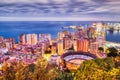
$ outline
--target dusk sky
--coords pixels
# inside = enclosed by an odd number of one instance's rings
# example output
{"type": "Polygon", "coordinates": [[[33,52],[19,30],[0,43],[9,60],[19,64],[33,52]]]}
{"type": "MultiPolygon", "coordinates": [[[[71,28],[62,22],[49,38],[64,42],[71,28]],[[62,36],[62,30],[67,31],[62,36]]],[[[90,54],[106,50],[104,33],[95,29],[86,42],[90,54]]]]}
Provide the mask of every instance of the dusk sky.
{"type": "Polygon", "coordinates": [[[0,21],[19,20],[39,20],[56,20],[61,21],[68,20],[73,21],[71,20],[83,21],[81,20],[86,21],[96,20],[105,21],[120,21],[120,0],[0,0],[0,21]]]}

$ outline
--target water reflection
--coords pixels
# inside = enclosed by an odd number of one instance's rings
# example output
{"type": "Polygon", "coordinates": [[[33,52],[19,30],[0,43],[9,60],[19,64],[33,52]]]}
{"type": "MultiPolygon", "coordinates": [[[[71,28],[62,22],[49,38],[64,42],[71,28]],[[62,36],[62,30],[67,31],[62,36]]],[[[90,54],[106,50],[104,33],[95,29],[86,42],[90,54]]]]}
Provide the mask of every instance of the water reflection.
{"type": "Polygon", "coordinates": [[[120,30],[110,30],[106,31],[106,40],[116,42],[120,42],[120,30]]]}
{"type": "Polygon", "coordinates": [[[107,31],[106,32],[108,36],[110,34],[117,35],[120,33],[120,30],[109,30],[107,31]]]}
{"type": "Polygon", "coordinates": [[[116,30],[112,33],[115,35],[119,34],[120,32],[119,30],[116,30]]]}

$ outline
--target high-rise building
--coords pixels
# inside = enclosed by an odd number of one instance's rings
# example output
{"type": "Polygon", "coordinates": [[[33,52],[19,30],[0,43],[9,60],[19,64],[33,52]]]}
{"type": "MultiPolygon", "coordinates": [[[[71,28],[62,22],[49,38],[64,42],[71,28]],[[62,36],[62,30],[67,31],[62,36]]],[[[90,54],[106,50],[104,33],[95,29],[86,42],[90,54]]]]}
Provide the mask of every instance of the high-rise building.
{"type": "Polygon", "coordinates": [[[51,45],[51,50],[52,54],[55,54],[57,49],[57,44],[55,43],[53,43],[52,47],[51,45]]]}
{"type": "Polygon", "coordinates": [[[86,33],[88,38],[95,38],[95,28],[91,27],[86,29],[88,30],[86,32],[88,33],[86,33]]]}
{"type": "Polygon", "coordinates": [[[77,40],[77,51],[88,52],[89,46],[89,41],[86,39],[80,38],[78,39],[77,40]]]}
{"type": "Polygon", "coordinates": [[[96,42],[98,42],[99,46],[99,47],[103,47],[105,43],[105,37],[101,35],[102,36],[97,36],[96,38],[96,42]]]}
{"type": "Polygon", "coordinates": [[[102,23],[97,23],[96,26],[96,31],[99,32],[104,32],[105,30],[105,25],[102,23]]]}
{"type": "Polygon", "coordinates": [[[85,30],[81,29],[77,30],[75,34],[76,34],[77,38],[85,38],[86,37],[86,33],[85,30]]]}
{"type": "Polygon", "coordinates": [[[77,51],[77,39],[74,39],[73,42],[74,51],[77,51]]]}
{"type": "Polygon", "coordinates": [[[1,35],[0,37],[0,41],[1,43],[4,39],[1,35]]]}
{"type": "Polygon", "coordinates": [[[69,35],[69,31],[65,30],[63,32],[64,36],[68,36],[69,35]]]}
{"type": "Polygon", "coordinates": [[[9,48],[13,48],[13,46],[12,42],[5,42],[5,44],[6,48],[11,49],[9,48]]]}
{"type": "Polygon", "coordinates": [[[32,43],[32,41],[31,34],[27,34],[26,37],[26,44],[27,44],[31,45],[32,43]]]}
{"type": "Polygon", "coordinates": [[[96,34],[99,35],[105,35],[106,24],[102,23],[94,23],[93,26],[95,29],[96,34]]]}
{"type": "Polygon", "coordinates": [[[26,42],[25,38],[25,34],[20,34],[18,38],[19,40],[19,42],[17,43],[24,45],[26,42]]]}
{"type": "Polygon", "coordinates": [[[63,39],[63,49],[67,49],[71,48],[73,44],[72,40],[70,36],[65,36],[63,39]]]}
{"type": "Polygon", "coordinates": [[[61,40],[57,42],[57,50],[59,55],[62,55],[64,53],[63,44],[63,40],[61,40]]]}
{"type": "Polygon", "coordinates": [[[96,55],[98,54],[98,49],[99,45],[98,42],[94,42],[90,43],[90,53],[96,55]]]}
{"type": "Polygon", "coordinates": [[[39,41],[49,40],[50,42],[51,38],[51,35],[49,34],[39,34],[39,41]]]}
{"type": "Polygon", "coordinates": [[[6,38],[8,39],[4,39],[5,43],[5,47],[8,48],[13,48],[15,44],[14,39],[15,38],[6,38]]]}
{"type": "Polygon", "coordinates": [[[95,32],[96,36],[96,40],[99,44],[100,47],[103,43],[104,45],[105,40],[105,36],[106,24],[102,23],[96,23],[95,28],[96,29],[95,32]]]}
{"type": "Polygon", "coordinates": [[[37,40],[38,42],[37,38],[37,34],[27,34],[26,37],[26,43],[30,45],[34,45],[37,44],[37,40]]]}
{"type": "Polygon", "coordinates": [[[56,39],[60,40],[64,39],[62,38],[66,36],[65,35],[63,32],[58,32],[58,38],[56,39]]]}
{"type": "Polygon", "coordinates": [[[33,45],[37,44],[37,40],[38,42],[37,38],[37,34],[31,34],[31,44],[33,45]]]}

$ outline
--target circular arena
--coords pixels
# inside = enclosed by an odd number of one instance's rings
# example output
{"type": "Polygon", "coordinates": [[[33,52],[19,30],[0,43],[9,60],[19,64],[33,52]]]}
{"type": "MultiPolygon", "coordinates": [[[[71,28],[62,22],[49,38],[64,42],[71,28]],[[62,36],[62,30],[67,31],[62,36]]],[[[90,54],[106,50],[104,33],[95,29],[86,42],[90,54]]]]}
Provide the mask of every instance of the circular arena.
{"type": "Polygon", "coordinates": [[[64,60],[65,60],[66,65],[68,69],[77,69],[83,61],[97,58],[96,56],[88,52],[68,52],[64,54],[60,57],[64,60]]]}

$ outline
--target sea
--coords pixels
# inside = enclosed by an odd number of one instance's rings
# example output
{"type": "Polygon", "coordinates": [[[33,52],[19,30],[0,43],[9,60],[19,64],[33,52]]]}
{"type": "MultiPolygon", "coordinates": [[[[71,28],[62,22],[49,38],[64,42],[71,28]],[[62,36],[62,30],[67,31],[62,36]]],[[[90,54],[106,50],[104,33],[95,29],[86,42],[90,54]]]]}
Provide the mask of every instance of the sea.
{"type": "MultiPolygon", "coordinates": [[[[57,33],[60,31],[66,30],[70,31],[74,31],[71,29],[66,29],[62,27],[74,25],[77,26],[90,27],[93,22],[97,22],[95,21],[1,21],[0,24],[0,36],[3,36],[5,38],[14,38],[17,43],[18,41],[18,36],[23,33],[25,34],[29,34],[33,33],[38,34],[51,34],[52,39],[53,38],[57,37],[57,33]]],[[[106,31],[106,39],[107,41],[118,42],[120,43],[120,31],[118,30],[116,31],[106,31]]],[[[108,23],[108,21],[107,21],[103,23],[108,23]]]]}

